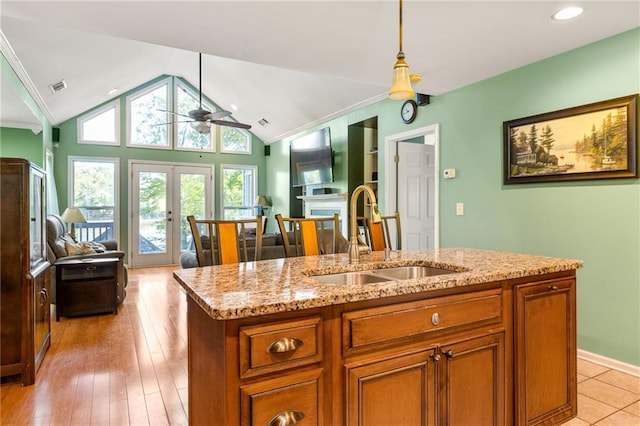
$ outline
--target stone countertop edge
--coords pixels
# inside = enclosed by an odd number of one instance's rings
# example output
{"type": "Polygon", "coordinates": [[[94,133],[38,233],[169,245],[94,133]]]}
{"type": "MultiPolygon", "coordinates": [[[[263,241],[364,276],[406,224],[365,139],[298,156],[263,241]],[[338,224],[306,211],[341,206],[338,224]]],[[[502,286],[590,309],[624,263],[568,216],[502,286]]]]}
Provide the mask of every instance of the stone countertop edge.
{"type": "Polygon", "coordinates": [[[445,249],[412,251],[404,250],[392,252],[391,261],[383,261],[383,252],[375,252],[361,257],[359,265],[349,265],[348,254],[286,258],[198,268],[174,270],[174,277],[190,297],[214,320],[229,320],[369,300],[525,277],[575,270],[583,266],[582,261],[569,259],[465,248],[447,248],[445,249]],[[319,275],[409,265],[424,265],[454,270],[459,273],[412,279],[355,285],[340,285],[327,283],[314,279],[312,275],[319,275]]]}

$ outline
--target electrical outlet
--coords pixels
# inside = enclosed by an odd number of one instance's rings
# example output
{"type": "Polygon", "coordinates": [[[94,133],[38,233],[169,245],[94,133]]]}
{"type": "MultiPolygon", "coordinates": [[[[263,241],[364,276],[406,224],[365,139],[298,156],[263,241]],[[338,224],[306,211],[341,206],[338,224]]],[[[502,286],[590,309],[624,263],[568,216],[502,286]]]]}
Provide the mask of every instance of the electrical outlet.
{"type": "Polygon", "coordinates": [[[446,179],[450,179],[455,178],[456,174],[456,170],[454,169],[445,169],[443,172],[444,178],[446,179]]]}
{"type": "Polygon", "coordinates": [[[456,204],[456,215],[459,216],[463,216],[464,214],[464,204],[460,202],[456,204]]]}

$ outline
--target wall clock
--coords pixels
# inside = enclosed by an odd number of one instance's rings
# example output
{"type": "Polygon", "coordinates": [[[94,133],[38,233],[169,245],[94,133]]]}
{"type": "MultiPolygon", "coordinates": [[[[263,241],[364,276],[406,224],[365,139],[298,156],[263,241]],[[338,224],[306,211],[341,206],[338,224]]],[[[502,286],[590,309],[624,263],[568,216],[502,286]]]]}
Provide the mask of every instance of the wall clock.
{"type": "Polygon", "coordinates": [[[418,107],[417,103],[414,100],[410,99],[403,103],[401,110],[401,117],[404,123],[407,124],[412,123],[415,119],[417,115],[418,107]]]}

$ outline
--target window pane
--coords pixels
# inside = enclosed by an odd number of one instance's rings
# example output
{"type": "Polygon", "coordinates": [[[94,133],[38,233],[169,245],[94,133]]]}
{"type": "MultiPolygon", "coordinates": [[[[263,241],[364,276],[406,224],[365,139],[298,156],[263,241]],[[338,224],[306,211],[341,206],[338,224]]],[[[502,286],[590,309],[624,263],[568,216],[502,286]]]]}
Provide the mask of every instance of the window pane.
{"type": "Polygon", "coordinates": [[[206,198],[205,194],[206,182],[204,174],[182,174],[180,177],[180,200],[181,214],[180,229],[181,251],[193,249],[192,244],[193,239],[191,230],[189,224],[186,219],[187,216],[192,215],[197,218],[205,218],[206,212],[205,202],[206,198]]]}
{"type": "Polygon", "coordinates": [[[114,106],[88,119],[81,119],[81,130],[80,141],[89,141],[109,143],[117,143],[116,132],[116,107],[114,106]]]}
{"type": "Polygon", "coordinates": [[[168,126],[164,125],[167,121],[167,114],[159,112],[158,109],[168,110],[168,83],[160,86],[148,92],[130,100],[128,107],[130,115],[130,144],[136,145],[157,146],[169,147],[168,136],[168,126]]]}
{"type": "Polygon", "coordinates": [[[223,215],[224,219],[237,219],[245,217],[255,217],[255,212],[253,206],[255,197],[255,167],[223,167],[223,215]]]}
{"type": "MultiPolygon", "coordinates": [[[[177,132],[177,147],[187,149],[202,149],[211,150],[213,145],[212,140],[214,129],[208,134],[200,134],[192,128],[188,122],[179,122],[177,132]]],[[[178,84],[177,93],[177,98],[178,112],[187,116],[190,111],[200,108],[199,100],[183,87],[178,84]]],[[[208,105],[203,104],[203,108],[209,111],[213,111],[208,105]]],[[[178,121],[184,121],[182,119],[178,121]]]]}
{"type": "Polygon", "coordinates": [[[228,127],[221,127],[222,131],[222,146],[221,151],[225,152],[246,153],[251,153],[251,137],[250,133],[243,129],[228,127]]]}
{"type": "Polygon", "coordinates": [[[167,215],[166,211],[167,177],[166,173],[158,172],[139,172],[139,179],[139,253],[165,253],[167,244],[167,225],[166,221],[167,215]]]}
{"type": "Polygon", "coordinates": [[[87,222],[76,224],[76,236],[79,241],[100,241],[114,239],[115,201],[116,163],[111,161],[74,160],[73,165],[73,206],[79,207],[87,222]]]}

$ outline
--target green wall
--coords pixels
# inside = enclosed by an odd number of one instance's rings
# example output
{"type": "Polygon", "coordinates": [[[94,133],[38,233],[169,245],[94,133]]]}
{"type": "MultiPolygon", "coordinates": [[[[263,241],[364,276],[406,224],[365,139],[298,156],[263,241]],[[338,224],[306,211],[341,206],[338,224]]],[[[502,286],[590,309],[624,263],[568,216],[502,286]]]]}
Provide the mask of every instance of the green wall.
{"type": "MultiPolygon", "coordinates": [[[[258,169],[258,193],[263,194],[266,189],[264,143],[254,135],[252,141],[252,154],[229,154],[171,150],[165,149],[135,148],[126,146],[126,113],[125,102],[126,96],[158,81],[168,76],[162,76],[119,96],[121,118],[120,146],[77,144],[77,118],[87,113],[85,112],[60,124],[60,141],[58,147],[54,148],[55,162],[55,178],[58,189],[58,199],[61,212],[68,206],[68,191],[70,175],[68,168],[68,156],[105,157],[119,159],[120,185],[119,191],[120,219],[120,233],[119,242],[122,249],[127,251],[129,227],[128,219],[129,205],[129,181],[128,160],[135,160],[214,165],[214,213],[217,217],[221,217],[221,193],[220,164],[256,165],[258,169]]],[[[216,151],[221,150],[218,136],[216,151]]]]}
{"type": "MultiPolygon", "coordinates": [[[[628,179],[538,184],[502,185],[502,123],[509,120],[638,93],[640,89],[640,28],[627,32],[431,99],[431,104],[420,108],[418,118],[410,125],[402,125],[399,114],[400,102],[385,100],[325,124],[331,126],[332,136],[345,134],[347,125],[378,115],[379,161],[385,158],[384,137],[435,123],[440,124],[440,168],[456,168],[456,179],[440,180],[440,247],[461,246],[573,258],[584,260],[584,267],[578,273],[578,347],[582,349],[640,367],[640,179],[628,179]],[[455,216],[455,202],[465,203],[465,216],[455,216]]],[[[279,141],[272,146],[272,156],[268,160],[268,192],[274,199],[274,210],[287,214],[282,188],[288,188],[288,141],[279,141]]],[[[379,163],[380,188],[384,185],[383,166],[379,163]]],[[[344,182],[336,182],[335,187],[344,186],[344,182]]],[[[344,140],[339,140],[339,146],[345,146],[344,140]]]]}

